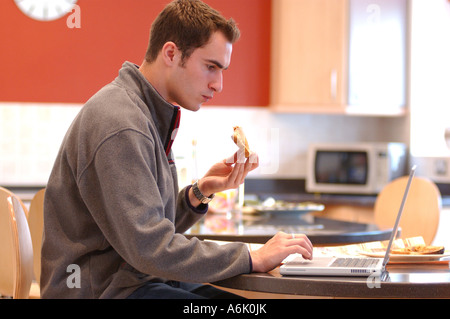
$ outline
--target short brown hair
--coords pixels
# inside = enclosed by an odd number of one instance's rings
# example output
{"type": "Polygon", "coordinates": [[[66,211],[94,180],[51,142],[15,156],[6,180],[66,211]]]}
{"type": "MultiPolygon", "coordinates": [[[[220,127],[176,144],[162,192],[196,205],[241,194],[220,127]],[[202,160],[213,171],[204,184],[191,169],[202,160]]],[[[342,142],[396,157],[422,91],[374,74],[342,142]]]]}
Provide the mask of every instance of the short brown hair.
{"type": "Polygon", "coordinates": [[[208,43],[212,34],[216,31],[221,31],[230,43],[236,42],[240,36],[240,32],[234,20],[224,18],[220,13],[201,1],[199,0],[175,0],[168,4],[152,24],[149,43],[145,58],[146,61],[150,63],[155,60],[166,42],[170,41],[174,42],[182,53],[182,61],[189,57],[195,49],[199,48],[208,43]]]}

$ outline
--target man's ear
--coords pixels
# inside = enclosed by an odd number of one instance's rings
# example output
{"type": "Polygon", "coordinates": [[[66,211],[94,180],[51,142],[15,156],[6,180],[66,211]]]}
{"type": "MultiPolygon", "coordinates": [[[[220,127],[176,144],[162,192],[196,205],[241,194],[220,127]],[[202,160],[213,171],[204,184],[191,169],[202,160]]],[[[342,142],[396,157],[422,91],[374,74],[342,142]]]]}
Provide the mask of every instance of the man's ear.
{"type": "Polygon", "coordinates": [[[175,63],[179,64],[177,63],[178,56],[176,56],[181,54],[181,53],[174,42],[169,41],[165,43],[162,49],[162,56],[165,63],[169,66],[174,64],[175,63]]]}

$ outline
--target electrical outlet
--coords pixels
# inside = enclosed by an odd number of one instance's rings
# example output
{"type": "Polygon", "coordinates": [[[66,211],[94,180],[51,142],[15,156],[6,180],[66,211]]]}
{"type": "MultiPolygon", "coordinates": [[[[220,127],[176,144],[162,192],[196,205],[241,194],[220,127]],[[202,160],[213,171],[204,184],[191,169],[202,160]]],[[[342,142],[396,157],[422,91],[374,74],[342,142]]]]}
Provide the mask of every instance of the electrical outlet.
{"type": "Polygon", "coordinates": [[[436,159],[434,165],[434,173],[439,176],[446,176],[448,171],[448,167],[446,159],[436,159]]]}

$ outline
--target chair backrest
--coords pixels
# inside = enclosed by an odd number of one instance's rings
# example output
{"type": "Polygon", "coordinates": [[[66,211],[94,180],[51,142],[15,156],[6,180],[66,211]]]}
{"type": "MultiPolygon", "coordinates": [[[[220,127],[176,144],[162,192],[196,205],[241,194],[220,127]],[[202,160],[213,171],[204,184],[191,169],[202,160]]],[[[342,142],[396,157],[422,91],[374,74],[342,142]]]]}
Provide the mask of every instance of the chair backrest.
{"type": "Polygon", "coordinates": [[[23,204],[18,197],[5,189],[0,187],[0,281],[0,295],[10,296],[16,299],[23,299],[28,298],[33,277],[33,251],[30,232],[29,230],[26,212],[23,204]]]}
{"type": "MultiPolygon", "coordinates": [[[[442,201],[440,192],[436,185],[430,180],[420,177],[415,177],[412,182],[408,196],[400,222],[401,236],[403,238],[422,236],[427,245],[431,244],[437,232],[442,205],[442,201]]],[[[406,185],[408,177],[401,177],[391,182],[383,188],[377,197],[374,210],[375,224],[380,228],[392,228],[394,224],[406,185]]]]}
{"type": "Polygon", "coordinates": [[[29,210],[28,215],[28,220],[31,236],[33,246],[34,262],[34,271],[35,279],[38,284],[40,283],[41,263],[41,252],[43,229],[43,205],[44,201],[45,189],[41,189],[41,190],[37,192],[31,201],[29,210]]]}

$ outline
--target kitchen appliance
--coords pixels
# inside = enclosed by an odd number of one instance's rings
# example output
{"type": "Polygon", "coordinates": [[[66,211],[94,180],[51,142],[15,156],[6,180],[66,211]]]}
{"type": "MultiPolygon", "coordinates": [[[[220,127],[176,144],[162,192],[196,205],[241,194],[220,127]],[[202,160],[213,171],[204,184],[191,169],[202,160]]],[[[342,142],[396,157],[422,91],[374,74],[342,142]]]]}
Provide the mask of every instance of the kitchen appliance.
{"type": "Polygon", "coordinates": [[[401,143],[344,143],[340,144],[324,143],[314,143],[309,146],[307,156],[306,191],[316,193],[339,194],[376,194],[390,181],[398,177],[405,175],[406,171],[407,157],[407,149],[405,145],[401,143]]]}

